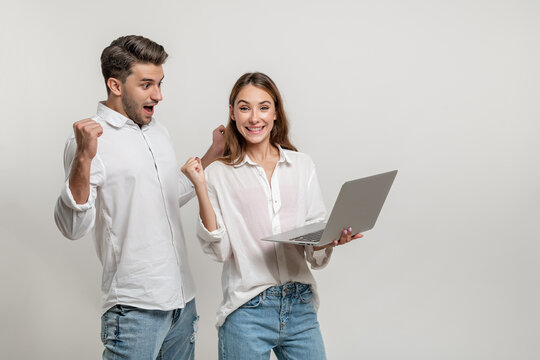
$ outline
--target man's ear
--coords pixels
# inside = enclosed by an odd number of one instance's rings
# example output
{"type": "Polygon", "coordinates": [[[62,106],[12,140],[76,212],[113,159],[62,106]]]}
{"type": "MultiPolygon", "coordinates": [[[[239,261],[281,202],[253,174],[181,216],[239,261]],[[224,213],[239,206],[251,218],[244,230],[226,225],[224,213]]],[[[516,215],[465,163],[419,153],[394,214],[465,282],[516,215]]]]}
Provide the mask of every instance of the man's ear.
{"type": "Polygon", "coordinates": [[[112,77],[107,80],[107,85],[113,95],[120,96],[122,95],[122,84],[120,80],[112,77]]]}

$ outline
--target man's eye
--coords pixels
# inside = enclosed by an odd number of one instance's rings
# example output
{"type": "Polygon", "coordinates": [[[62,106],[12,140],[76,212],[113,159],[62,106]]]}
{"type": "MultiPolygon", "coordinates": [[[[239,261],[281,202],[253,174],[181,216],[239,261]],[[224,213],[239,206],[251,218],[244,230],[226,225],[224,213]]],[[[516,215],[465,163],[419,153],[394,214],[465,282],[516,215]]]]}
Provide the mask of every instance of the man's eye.
{"type": "Polygon", "coordinates": [[[146,83],[141,86],[145,89],[148,89],[150,86],[150,84],[146,83]]]}

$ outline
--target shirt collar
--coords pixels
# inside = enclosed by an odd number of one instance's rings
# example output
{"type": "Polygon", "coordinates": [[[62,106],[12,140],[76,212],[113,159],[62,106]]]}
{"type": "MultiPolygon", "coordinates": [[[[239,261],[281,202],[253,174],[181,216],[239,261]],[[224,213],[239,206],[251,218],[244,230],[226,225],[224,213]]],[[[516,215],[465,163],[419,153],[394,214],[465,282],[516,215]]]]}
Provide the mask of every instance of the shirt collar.
{"type": "MultiPolygon", "coordinates": [[[[288,164],[293,163],[292,162],[289,155],[284,151],[280,145],[277,145],[280,155],[280,159],[279,157],[278,163],[286,163],[288,164]]],[[[260,166],[256,162],[252,161],[247,154],[245,154],[244,159],[238,165],[234,165],[234,167],[239,167],[245,165],[246,163],[253,166],[260,166]]]]}
{"type": "MultiPolygon", "coordinates": [[[[98,102],[97,115],[105,121],[114,127],[118,128],[122,128],[126,125],[139,127],[135,122],[116,111],[112,109],[105,105],[105,101],[98,102]]],[[[143,128],[153,123],[153,120],[147,125],[143,125],[142,129],[143,128]]]]}

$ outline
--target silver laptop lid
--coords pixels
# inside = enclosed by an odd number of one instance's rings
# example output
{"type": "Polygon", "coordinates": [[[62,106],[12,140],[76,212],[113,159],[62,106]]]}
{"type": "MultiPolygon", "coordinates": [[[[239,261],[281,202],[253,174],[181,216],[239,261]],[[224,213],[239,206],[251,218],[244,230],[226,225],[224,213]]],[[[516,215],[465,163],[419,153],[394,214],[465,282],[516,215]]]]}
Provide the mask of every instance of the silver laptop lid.
{"type": "Polygon", "coordinates": [[[361,233],[373,228],[384,203],[391,186],[397,173],[397,169],[389,172],[347,182],[343,184],[337,198],[327,223],[318,223],[307,225],[261,239],[265,241],[269,241],[282,242],[296,244],[306,244],[322,246],[332,241],[339,238],[342,230],[347,227],[352,227],[354,233],[360,232],[361,233]],[[317,238],[320,241],[314,242],[307,240],[318,231],[323,231],[317,238]]]}
{"type": "Polygon", "coordinates": [[[354,233],[362,233],[373,228],[375,224],[397,173],[397,170],[392,171],[367,177],[346,182],[342,186],[331,213],[328,220],[325,230],[318,245],[323,245],[330,242],[334,239],[339,239],[341,231],[346,227],[351,226],[354,233]]]}

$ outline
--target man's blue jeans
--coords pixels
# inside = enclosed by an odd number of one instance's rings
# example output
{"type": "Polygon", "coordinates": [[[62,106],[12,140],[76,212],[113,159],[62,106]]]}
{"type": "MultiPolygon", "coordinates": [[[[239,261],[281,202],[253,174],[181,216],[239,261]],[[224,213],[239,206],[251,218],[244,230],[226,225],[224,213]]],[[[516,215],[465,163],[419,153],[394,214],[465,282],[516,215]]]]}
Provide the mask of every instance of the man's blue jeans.
{"type": "Polygon", "coordinates": [[[169,311],[147,310],[129,306],[117,305],[108,310],[102,317],[102,325],[101,338],[104,345],[103,359],[109,360],[114,359],[135,359],[148,360],[161,359],[190,360],[194,359],[194,351],[198,317],[196,311],[195,300],[191,300],[184,308],[169,311]]]}
{"type": "Polygon", "coordinates": [[[247,302],[228,316],[225,322],[219,329],[219,360],[245,360],[269,359],[271,349],[278,359],[297,360],[322,360],[326,359],[324,346],[316,314],[313,307],[311,289],[309,285],[298,283],[288,283],[281,286],[273,286],[247,302]]]}

